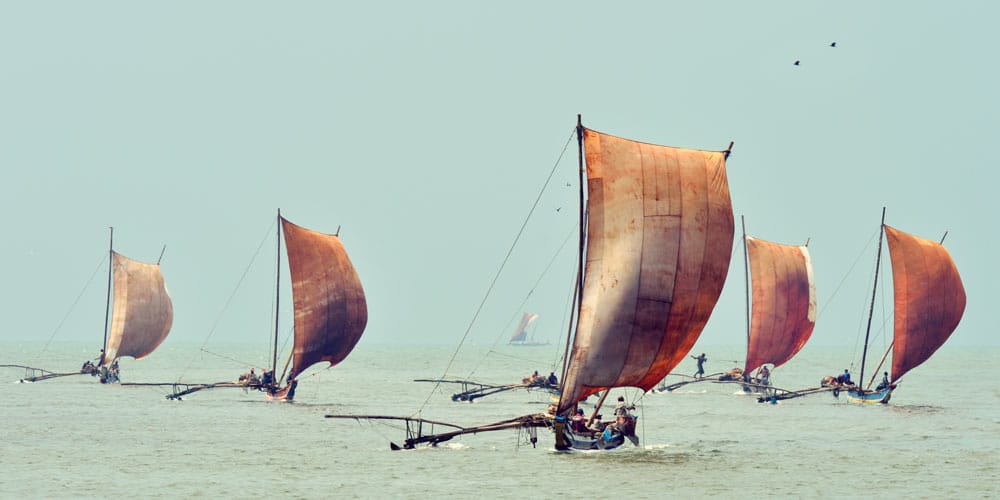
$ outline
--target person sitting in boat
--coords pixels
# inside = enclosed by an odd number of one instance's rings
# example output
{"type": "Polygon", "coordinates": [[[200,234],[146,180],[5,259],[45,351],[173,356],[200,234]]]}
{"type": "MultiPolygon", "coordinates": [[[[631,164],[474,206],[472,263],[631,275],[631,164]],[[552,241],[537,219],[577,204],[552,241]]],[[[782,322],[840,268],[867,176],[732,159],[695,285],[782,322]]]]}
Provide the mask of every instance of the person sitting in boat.
{"type": "Polygon", "coordinates": [[[577,408],[576,412],[571,419],[571,431],[578,433],[585,433],[589,432],[586,423],[586,419],[584,415],[584,410],[581,408],[577,408]]]}
{"type": "Polygon", "coordinates": [[[261,384],[264,386],[270,386],[274,381],[274,371],[269,371],[265,369],[262,375],[261,384]]]}
{"type": "Polygon", "coordinates": [[[88,373],[92,372],[94,368],[94,364],[89,360],[86,360],[83,364],[81,368],[81,373],[88,373]]]}
{"type": "Polygon", "coordinates": [[[707,360],[705,353],[702,353],[698,356],[689,356],[697,361],[697,370],[693,376],[693,377],[698,378],[704,375],[703,365],[707,360]]]}
{"type": "Polygon", "coordinates": [[[884,372],[882,381],[880,383],[876,388],[876,391],[880,391],[890,386],[890,383],[888,377],[888,372],[884,372]]]}
{"type": "Polygon", "coordinates": [[[733,369],[719,377],[719,381],[734,381],[738,380],[743,379],[743,370],[735,366],[733,369]]]}
{"type": "Polygon", "coordinates": [[[557,386],[558,384],[558,379],[555,375],[554,372],[550,372],[550,374],[548,377],[547,381],[548,385],[553,386],[557,386]]]}
{"type": "Polygon", "coordinates": [[[845,369],[843,374],[842,375],[838,377],[838,382],[842,385],[853,385],[853,383],[850,378],[850,374],[848,370],[849,369],[845,369]]]}
{"type": "Polygon", "coordinates": [[[259,379],[256,373],[254,368],[251,368],[249,375],[247,379],[247,384],[250,385],[259,385],[259,379]]]}

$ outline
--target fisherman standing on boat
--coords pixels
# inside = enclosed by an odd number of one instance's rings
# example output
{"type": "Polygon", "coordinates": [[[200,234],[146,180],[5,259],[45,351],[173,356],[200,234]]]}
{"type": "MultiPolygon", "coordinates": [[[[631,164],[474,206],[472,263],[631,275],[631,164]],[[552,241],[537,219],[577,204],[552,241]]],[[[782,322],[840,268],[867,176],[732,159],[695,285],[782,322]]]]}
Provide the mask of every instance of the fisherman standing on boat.
{"type": "Polygon", "coordinates": [[[770,372],[766,365],[762,365],[758,373],[758,380],[760,384],[765,385],[769,385],[769,378],[770,372]]]}
{"type": "Polygon", "coordinates": [[[697,370],[693,377],[698,378],[703,376],[704,372],[703,365],[707,360],[705,353],[701,353],[700,356],[689,356],[697,361],[697,370]]]}

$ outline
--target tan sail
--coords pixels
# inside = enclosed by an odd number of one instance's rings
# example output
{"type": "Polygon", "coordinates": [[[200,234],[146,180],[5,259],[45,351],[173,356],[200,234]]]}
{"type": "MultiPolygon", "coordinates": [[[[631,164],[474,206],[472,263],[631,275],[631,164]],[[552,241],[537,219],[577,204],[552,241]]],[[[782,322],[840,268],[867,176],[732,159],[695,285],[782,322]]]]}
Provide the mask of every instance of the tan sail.
{"type": "Polygon", "coordinates": [[[966,301],[966,294],[957,269],[948,251],[939,243],[912,235],[885,225],[884,227],[891,257],[894,289],[894,334],[892,368],[892,379],[897,381],[907,372],[927,360],[949,337],[957,327],[964,312],[966,301]]]}
{"type": "Polygon", "coordinates": [[[338,237],[311,231],[296,225],[281,217],[281,221],[286,245],[291,277],[295,316],[294,321],[295,335],[293,355],[293,367],[287,378],[290,380],[313,364],[325,361],[334,366],[345,359],[360,339],[367,322],[367,307],[364,293],[358,275],[338,237]]]}
{"type": "Polygon", "coordinates": [[[752,282],[752,307],[751,326],[745,370],[746,374],[764,364],[782,365],[790,359],[806,344],[814,328],[817,311],[816,292],[810,256],[805,246],[784,245],[754,238],[746,237],[752,282]]]}
{"type": "Polygon", "coordinates": [[[734,232],[734,222],[725,167],[725,152],[711,152],[647,144],[583,129],[588,182],[587,239],[583,295],[559,411],[563,412],[585,397],[608,387],[633,386],[647,390],[653,387],[685,356],[701,333],[719,297],[729,268],[734,232]]]}
{"type": "Polygon", "coordinates": [[[163,342],[171,328],[173,316],[173,307],[158,264],[149,264],[130,259],[116,252],[112,252],[113,278],[113,312],[111,325],[105,349],[104,364],[110,364],[117,358],[129,356],[140,359],[150,354],[163,342]]]}

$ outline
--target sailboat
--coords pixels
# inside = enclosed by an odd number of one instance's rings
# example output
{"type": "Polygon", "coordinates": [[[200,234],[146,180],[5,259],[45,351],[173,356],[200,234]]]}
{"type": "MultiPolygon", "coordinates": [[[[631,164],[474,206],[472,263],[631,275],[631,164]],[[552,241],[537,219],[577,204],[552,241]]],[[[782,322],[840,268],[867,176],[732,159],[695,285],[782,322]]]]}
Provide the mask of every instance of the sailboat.
{"type": "Polygon", "coordinates": [[[775,243],[745,235],[744,239],[749,263],[752,286],[752,311],[748,323],[747,355],[743,371],[746,390],[750,392],[763,392],[771,388],[766,364],[776,368],[787,362],[804,347],[814,329],[817,312],[816,290],[810,257],[807,245],[797,246],[775,243]],[[751,378],[751,373],[762,367],[764,375],[751,378]]]}
{"type": "Polygon", "coordinates": [[[685,385],[706,380],[716,382],[740,383],[746,393],[789,392],[773,387],[770,382],[768,364],[773,369],[788,362],[801,350],[812,334],[817,314],[816,290],[811,260],[807,245],[789,245],[772,242],[747,235],[744,227],[743,233],[747,284],[750,290],[747,294],[747,352],[744,366],[719,375],[682,381],[659,387],[658,390],[674,390],[685,385]],[[750,375],[763,367],[756,375],[750,375]]]}
{"type": "Polygon", "coordinates": [[[944,343],[956,329],[963,315],[966,303],[966,294],[958,271],[949,253],[940,242],[925,239],[885,225],[885,209],[883,208],[874,286],[866,331],[859,383],[839,392],[845,394],[848,401],[859,403],[887,403],[904,375],[930,358],[944,343]],[[893,341],[879,363],[868,383],[864,384],[865,365],[869,346],[869,338],[876,294],[883,239],[887,240],[892,268],[894,300],[894,326],[893,341]],[[891,379],[887,372],[884,382],[874,390],[869,389],[891,350],[892,354],[891,379]]]}
{"type": "Polygon", "coordinates": [[[540,346],[549,345],[549,342],[539,342],[529,338],[528,333],[528,329],[539,317],[538,313],[525,312],[517,327],[508,344],[514,346],[540,346]]]}
{"type": "MultiPolygon", "coordinates": [[[[580,169],[580,208],[581,226],[577,274],[573,304],[575,321],[571,352],[562,370],[560,398],[545,414],[529,415],[497,423],[428,435],[421,433],[425,420],[406,417],[409,434],[402,448],[409,449],[420,443],[436,444],[459,435],[502,429],[546,427],[553,429],[557,449],[612,449],[629,440],[636,444],[635,418],[628,413],[629,404],[620,401],[615,421],[600,423],[598,413],[610,390],[624,387],[653,388],[686,354],[701,333],[719,297],[728,272],[734,236],[734,223],[725,164],[729,151],[704,151],[655,145],[622,138],[584,128],[578,117],[577,132],[580,169]],[[600,391],[603,395],[584,430],[573,421],[579,402],[600,391]],[[583,188],[584,171],[587,177],[587,194],[583,188]]],[[[332,418],[360,418],[356,416],[327,415],[332,418]]]]}
{"type": "Polygon", "coordinates": [[[367,323],[367,304],[360,280],[337,234],[323,234],[295,225],[278,212],[278,270],[274,344],[271,367],[259,380],[255,377],[211,384],[174,384],[177,388],[185,387],[165,396],[169,399],[177,399],[194,392],[212,388],[235,387],[264,391],[268,400],[283,401],[293,400],[298,382],[297,376],[316,363],[327,362],[331,368],[344,360],[359,341],[367,323]],[[278,361],[278,307],[280,303],[280,270],[282,233],[284,237],[291,279],[294,308],[294,347],[281,375],[277,375],[278,361]]]}
{"type": "Polygon", "coordinates": [[[119,381],[118,358],[132,357],[137,360],[148,356],[163,342],[170,330],[173,318],[173,307],[158,263],[150,264],[128,258],[113,249],[113,228],[111,228],[110,261],[103,347],[95,361],[87,360],[78,371],[58,373],[29,367],[23,367],[40,374],[21,379],[21,382],[34,382],[59,377],[84,374],[98,377],[101,383],[114,383],[119,381]]]}

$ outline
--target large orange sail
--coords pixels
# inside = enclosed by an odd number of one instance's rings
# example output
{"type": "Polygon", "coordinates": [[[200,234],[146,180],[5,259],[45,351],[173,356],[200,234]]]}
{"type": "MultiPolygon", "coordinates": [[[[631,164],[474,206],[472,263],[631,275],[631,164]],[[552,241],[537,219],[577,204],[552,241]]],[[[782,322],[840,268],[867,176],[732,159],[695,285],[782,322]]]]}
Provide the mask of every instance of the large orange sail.
{"type": "Polygon", "coordinates": [[[885,230],[892,262],[894,291],[894,335],[892,369],[893,380],[898,380],[908,371],[924,362],[944,343],[956,328],[964,312],[966,297],[959,273],[948,251],[939,243],[912,235],[885,225],[885,230]]]}
{"type": "Polygon", "coordinates": [[[173,314],[172,302],[166,289],[163,277],[158,264],[149,264],[130,259],[112,251],[113,278],[114,282],[113,309],[112,321],[105,349],[104,364],[110,364],[117,358],[129,356],[140,359],[154,351],[168,335],[172,324],[173,314]]]}
{"type": "Polygon", "coordinates": [[[779,244],[747,236],[746,242],[750,264],[752,291],[752,315],[745,372],[750,372],[764,364],[772,364],[776,367],[788,361],[806,344],[814,328],[817,311],[816,293],[810,257],[806,247],[779,244]]]}
{"type": "Polygon", "coordinates": [[[290,380],[313,364],[327,360],[332,367],[347,357],[359,340],[367,323],[367,308],[365,296],[357,273],[338,236],[310,231],[292,223],[282,217],[281,221],[286,245],[291,277],[295,316],[294,321],[295,334],[292,371],[286,377],[290,380]]]}
{"type": "Polygon", "coordinates": [[[690,350],[704,327],[718,299],[728,271],[734,235],[734,221],[725,166],[725,152],[711,152],[647,144],[583,129],[588,182],[586,257],[582,301],[559,409],[560,413],[588,395],[610,387],[633,386],[648,390],[657,384],[690,350]]]}

